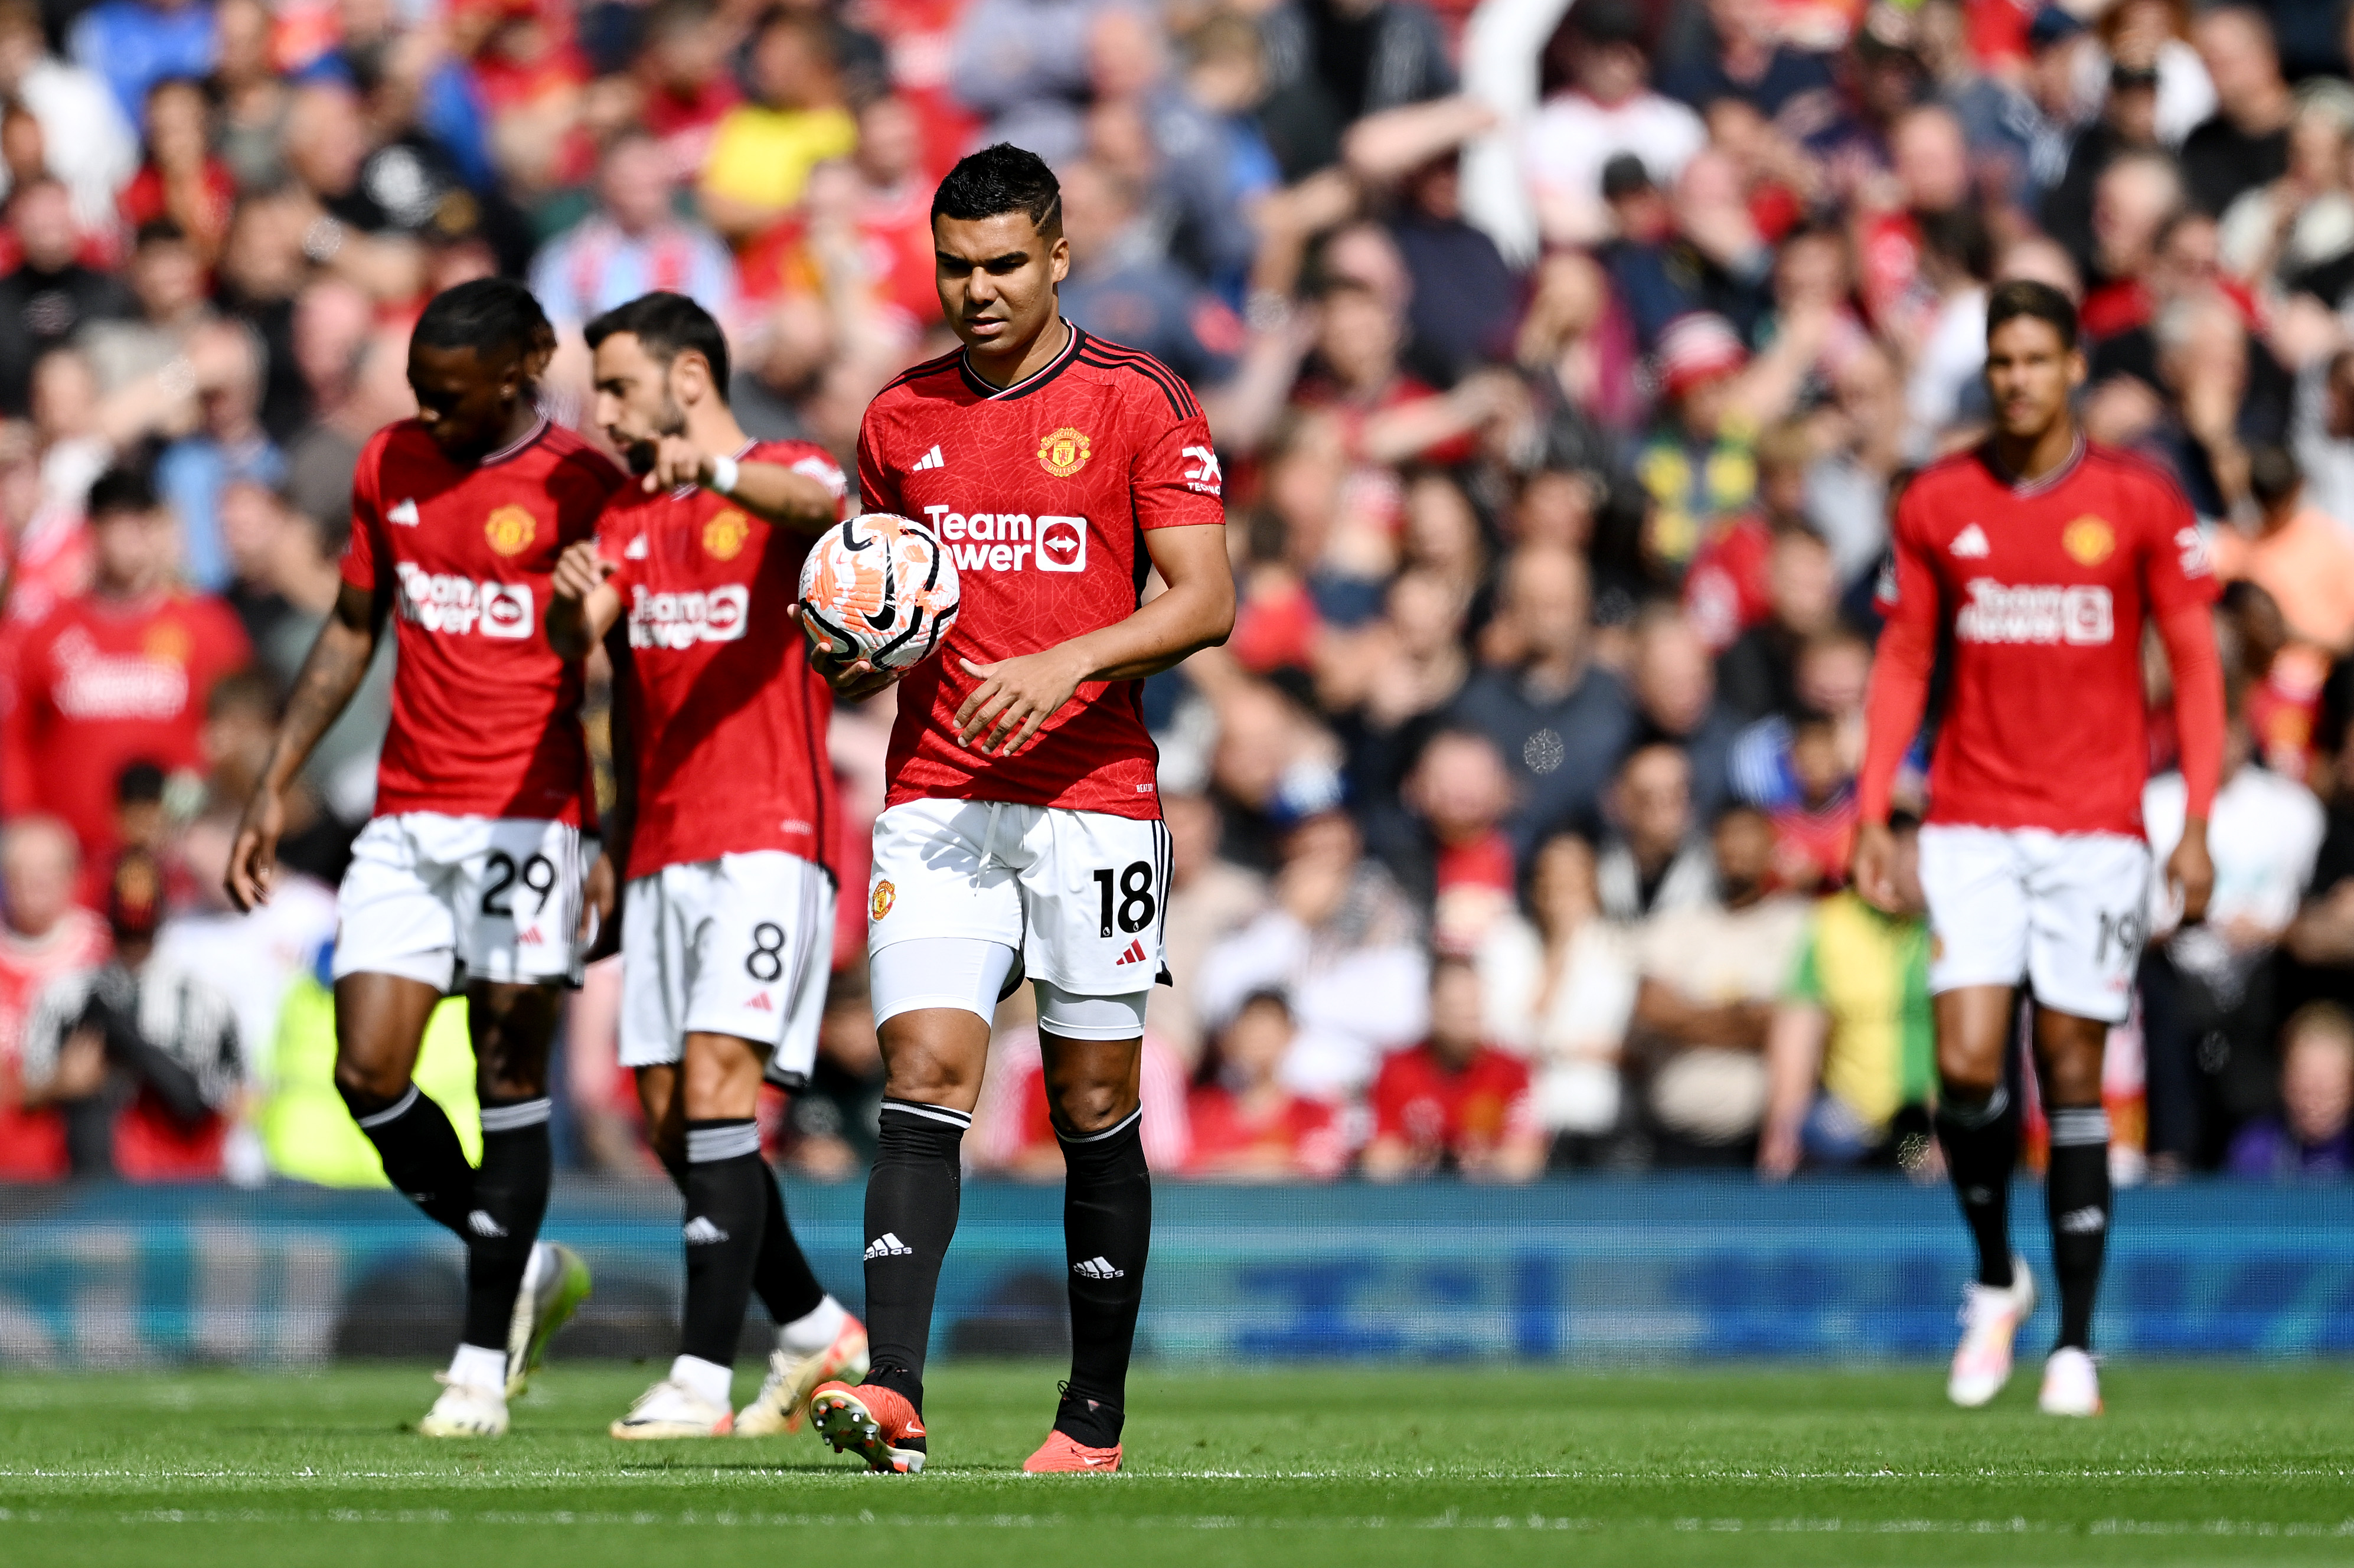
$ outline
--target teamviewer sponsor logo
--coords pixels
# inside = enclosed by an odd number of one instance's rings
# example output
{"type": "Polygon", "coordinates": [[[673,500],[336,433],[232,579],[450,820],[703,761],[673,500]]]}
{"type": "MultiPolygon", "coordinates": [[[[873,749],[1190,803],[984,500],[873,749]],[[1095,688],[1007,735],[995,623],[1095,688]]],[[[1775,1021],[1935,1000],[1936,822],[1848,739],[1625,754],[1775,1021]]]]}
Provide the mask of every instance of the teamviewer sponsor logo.
{"type": "Polygon", "coordinates": [[[726,585],[705,591],[649,593],[642,585],[634,588],[629,624],[630,644],[634,649],[685,650],[697,642],[726,642],[743,638],[748,623],[748,590],[744,585],[726,585]]]}
{"type": "Polygon", "coordinates": [[[958,571],[1017,571],[1084,572],[1087,565],[1087,524],[1084,517],[980,512],[962,514],[942,505],[923,508],[928,522],[958,571]]]}
{"type": "Polygon", "coordinates": [[[429,573],[413,564],[402,563],[398,568],[399,611],[404,619],[432,632],[464,635],[477,631],[487,637],[512,640],[528,639],[535,624],[533,591],[529,585],[479,581],[450,574],[429,573]]]}
{"type": "Polygon", "coordinates": [[[2091,585],[2013,587],[1981,577],[1969,582],[1970,601],[1956,616],[1956,636],[1962,641],[2009,644],[2108,644],[2115,637],[2113,600],[2109,588],[2091,585]]]}

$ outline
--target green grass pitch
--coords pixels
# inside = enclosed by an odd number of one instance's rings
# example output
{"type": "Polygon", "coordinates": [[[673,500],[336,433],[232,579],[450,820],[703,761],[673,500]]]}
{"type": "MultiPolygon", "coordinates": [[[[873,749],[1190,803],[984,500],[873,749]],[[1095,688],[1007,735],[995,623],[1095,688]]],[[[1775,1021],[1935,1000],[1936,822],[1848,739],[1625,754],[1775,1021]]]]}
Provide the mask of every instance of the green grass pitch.
{"type": "Polygon", "coordinates": [[[808,1437],[633,1446],[603,1436],[653,1369],[557,1361],[542,1373],[504,1441],[429,1443],[406,1431],[435,1391],[424,1370],[369,1368],[310,1376],[203,1372],[14,1375],[0,1383],[0,1564],[472,1568],[810,1561],[888,1565],[1087,1563],[1094,1568],[1574,1563],[1579,1564],[2281,1563],[2354,1562],[2354,1372],[2342,1366],[2116,1365],[2107,1371],[2108,1415],[2073,1424],[2035,1414],[2031,1366],[1989,1411],[1947,1409],[1936,1368],[1840,1372],[1750,1367],[1636,1373],[1415,1367],[1267,1372],[1145,1369],[1132,1383],[1126,1475],[1025,1478],[1017,1469],[1052,1414],[1054,1369],[963,1365],[938,1370],[928,1396],[936,1467],[919,1478],[867,1477],[808,1437]]]}

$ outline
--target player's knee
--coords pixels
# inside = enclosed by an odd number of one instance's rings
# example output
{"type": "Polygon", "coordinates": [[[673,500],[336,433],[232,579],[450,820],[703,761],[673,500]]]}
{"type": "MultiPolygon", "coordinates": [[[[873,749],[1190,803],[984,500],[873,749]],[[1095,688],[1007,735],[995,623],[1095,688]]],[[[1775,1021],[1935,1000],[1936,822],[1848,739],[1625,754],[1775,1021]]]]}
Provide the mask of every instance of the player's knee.
{"type": "Polygon", "coordinates": [[[347,1053],[339,1053],[334,1070],[334,1080],[337,1092],[356,1115],[373,1114],[392,1105],[407,1092],[410,1082],[410,1074],[393,1064],[374,1062],[347,1053]]]}
{"type": "Polygon", "coordinates": [[[1052,1118],[1060,1130],[1073,1136],[1085,1136],[1107,1130],[1136,1110],[1136,1101],[1128,1084],[1124,1080],[1084,1081],[1055,1086],[1052,1091],[1052,1118]]]}
{"type": "Polygon", "coordinates": [[[1979,1097],[1992,1094],[2002,1079],[2002,1062],[1999,1049],[1989,1051],[1979,1048],[1978,1043],[1967,1040],[1939,1041],[1936,1056],[1940,1083],[1947,1093],[1979,1097]]]}

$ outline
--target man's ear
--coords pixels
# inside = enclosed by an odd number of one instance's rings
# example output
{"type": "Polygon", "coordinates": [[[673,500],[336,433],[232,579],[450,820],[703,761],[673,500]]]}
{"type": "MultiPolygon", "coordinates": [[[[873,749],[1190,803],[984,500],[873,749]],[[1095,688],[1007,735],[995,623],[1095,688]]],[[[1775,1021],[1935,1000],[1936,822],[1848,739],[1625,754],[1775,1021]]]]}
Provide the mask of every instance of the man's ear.
{"type": "Polygon", "coordinates": [[[1050,254],[1052,281],[1058,284],[1066,280],[1071,258],[1066,237],[1058,235],[1055,241],[1050,254]]]}

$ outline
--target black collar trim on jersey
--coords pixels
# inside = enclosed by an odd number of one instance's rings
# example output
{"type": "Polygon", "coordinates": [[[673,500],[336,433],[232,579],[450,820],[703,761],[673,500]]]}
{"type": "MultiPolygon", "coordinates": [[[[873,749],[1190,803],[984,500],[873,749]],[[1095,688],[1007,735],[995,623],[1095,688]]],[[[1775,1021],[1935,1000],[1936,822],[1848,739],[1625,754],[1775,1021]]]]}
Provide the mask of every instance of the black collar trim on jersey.
{"type": "Polygon", "coordinates": [[[2082,463],[2087,454],[2087,443],[2080,429],[2076,433],[2068,457],[2050,472],[2032,480],[2022,480],[2009,471],[2001,462],[1992,441],[1988,441],[1986,450],[1988,465],[1999,480],[2019,498],[2030,498],[2048,493],[2068,479],[2082,463]]]}
{"type": "Polygon", "coordinates": [[[1022,380],[1002,388],[992,386],[973,370],[969,360],[969,350],[958,355],[957,366],[967,387],[984,400],[1013,400],[1040,391],[1076,360],[1082,344],[1087,341],[1082,330],[1066,321],[1068,334],[1066,345],[1050,363],[1022,380]]]}
{"type": "Polygon", "coordinates": [[[476,466],[486,467],[506,461],[521,453],[538,440],[549,429],[550,420],[542,413],[526,434],[515,441],[485,456],[476,466]]]}

